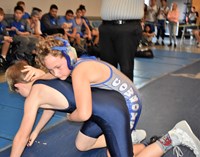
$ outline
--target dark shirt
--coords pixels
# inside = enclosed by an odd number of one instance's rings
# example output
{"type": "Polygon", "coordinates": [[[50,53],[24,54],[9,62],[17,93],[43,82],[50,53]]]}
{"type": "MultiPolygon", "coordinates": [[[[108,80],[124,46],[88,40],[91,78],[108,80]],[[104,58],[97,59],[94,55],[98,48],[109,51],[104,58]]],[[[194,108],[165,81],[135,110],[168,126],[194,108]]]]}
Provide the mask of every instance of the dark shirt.
{"type": "Polygon", "coordinates": [[[43,15],[41,19],[41,27],[42,31],[49,30],[47,29],[52,29],[61,28],[58,24],[58,18],[56,18],[50,15],[50,13],[47,13],[43,15]]]}
{"type": "MultiPolygon", "coordinates": [[[[91,31],[92,31],[92,26],[90,24],[89,19],[84,16],[82,16],[82,20],[83,18],[91,31]]],[[[81,32],[83,32],[83,34],[86,30],[85,25],[82,25],[81,32]]]]}

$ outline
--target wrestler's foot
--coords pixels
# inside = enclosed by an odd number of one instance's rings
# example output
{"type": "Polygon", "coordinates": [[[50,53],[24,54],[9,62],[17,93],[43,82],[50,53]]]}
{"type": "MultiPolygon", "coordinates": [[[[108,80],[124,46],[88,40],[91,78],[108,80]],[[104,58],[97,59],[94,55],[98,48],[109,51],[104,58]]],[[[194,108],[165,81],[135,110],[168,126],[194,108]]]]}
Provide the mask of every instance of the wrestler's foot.
{"type": "Polygon", "coordinates": [[[186,121],[182,121],[178,123],[177,123],[173,129],[168,132],[172,140],[172,144],[173,146],[182,145],[186,146],[192,150],[193,150],[193,151],[196,156],[196,157],[200,157],[200,143],[199,139],[195,136],[190,127],[186,121]]]}
{"type": "Polygon", "coordinates": [[[139,143],[145,139],[146,137],[146,131],[144,130],[133,130],[131,134],[132,142],[134,144],[139,143]]]}

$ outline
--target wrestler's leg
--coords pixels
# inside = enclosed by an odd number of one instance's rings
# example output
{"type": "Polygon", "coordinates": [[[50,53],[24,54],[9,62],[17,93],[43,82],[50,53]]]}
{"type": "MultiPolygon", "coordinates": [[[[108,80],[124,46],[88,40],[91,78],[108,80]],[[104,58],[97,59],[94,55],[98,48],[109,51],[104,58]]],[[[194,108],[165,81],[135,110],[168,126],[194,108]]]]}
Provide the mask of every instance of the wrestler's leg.
{"type": "MultiPolygon", "coordinates": [[[[92,137],[86,135],[80,131],[79,132],[76,139],[76,145],[77,149],[79,149],[81,151],[85,151],[97,148],[101,148],[106,147],[105,135],[104,137],[104,135],[100,135],[100,136],[96,138],[92,137]]],[[[140,153],[145,147],[145,145],[143,144],[135,144],[133,147],[134,154],[136,155],[140,153]]],[[[98,126],[94,123],[94,126],[93,127],[96,127],[97,130],[96,133],[99,134],[98,131],[99,129],[100,131],[100,127],[98,130],[98,126]]],[[[110,156],[109,152],[107,152],[108,157],[110,156]]],[[[92,129],[90,127],[89,131],[90,129],[93,130],[94,132],[94,128],[92,129]]],[[[85,128],[87,124],[82,127],[85,128]]]]}
{"type": "MultiPolygon", "coordinates": [[[[186,121],[182,121],[178,123],[177,123],[174,128],[169,131],[169,132],[154,143],[145,148],[139,155],[136,155],[136,157],[160,157],[168,151],[174,147],[177,148],[177,146],[181,145],[186,146],[192,150],[196,157],[200,156],[200,141],[192,131],[189,125],[186,121]]],[[[180,157],[182,153],[179,148],[178,150],[174,149],[177,151],[176,153],[180,154],[180,157]]]]}
{"type": "MultiPolygon", "coordinates": [[[[92,93],[93,101],[93,113],[90,119],[88,119],[92,122],[85,122],[82,129],[81,130],[82,133],[90,137],[94,138],[98,138],[103,133],[105,136],[107,147],[112,156],[117,157],[128,157],[133,156],[132,141],[131,142],[130,120],[129,113],[123,96],[119,93],[115,91],[101,90],[98,89],[98,93],[93,91],[92,93]]],[[[78,145],[80,140],[77,139],[76,145],[83,150],[82,145],[78,145]]],[[[90,141],[96,141],[90,139],[90,141]]]]}

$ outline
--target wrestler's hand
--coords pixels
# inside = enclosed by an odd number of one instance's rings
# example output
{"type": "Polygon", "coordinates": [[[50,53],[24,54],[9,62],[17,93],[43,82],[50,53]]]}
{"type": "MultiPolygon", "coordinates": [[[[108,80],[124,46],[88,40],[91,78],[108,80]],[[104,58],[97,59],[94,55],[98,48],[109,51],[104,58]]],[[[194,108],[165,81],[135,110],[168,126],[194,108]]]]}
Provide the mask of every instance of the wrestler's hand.
{"type": "Polygon", "coordinates": [[[24,79],[26,81],[32,81],[36,80],[45,74],[45,72],[41,70],[28,65],[23,67],[26,69],[24,69],[20,72],[26,73],[27,71],[27,73],[24,79]]]}
{"type": "Polygon", "coordinates": [[[32,146],[32,145],[37,137],[39,135],[37,133],[33,131],[30,136],[27,144],[28,147],[32,146]]]}

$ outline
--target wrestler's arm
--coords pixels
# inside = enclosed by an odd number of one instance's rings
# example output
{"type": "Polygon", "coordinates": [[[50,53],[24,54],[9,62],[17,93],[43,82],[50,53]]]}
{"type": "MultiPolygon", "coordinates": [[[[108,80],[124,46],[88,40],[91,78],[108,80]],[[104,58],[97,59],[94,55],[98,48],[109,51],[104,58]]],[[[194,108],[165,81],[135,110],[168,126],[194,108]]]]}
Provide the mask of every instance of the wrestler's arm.
{"type": "Polygon", "coordinates": [[[27,146],[31,146],[37,137],[40,132],[51,118],[54,114],[56,112],[53,110],[46,110],[46,108],[43,112],[43,113],[37,125],[31,134],[29,139],[28,142],[27,146]]]}
{"type": "Polygon", "coordinates": [[[24,69],[20,72],[27,73],[24,79],[26,81],[32,81],[40,79],[49,80],[49,79],[53,79],[56,77],[54,76],[53,75],[49,73],[45,73],[43,70],[36,68],[35,68],[31,66],[27,65],[28,66],[24,66],[24,69]]]}
{"type": "Polygon", "coordinates": [[[14,138],[10,157],[20,157],[23,152],[25,147],[27,143],[35,121],[37,113],[39,106],[40,103],[36,92],[34,94],[34,91],[31,91],[30,95],[26,98],[24,105],[24,113],[22,121],[19,129],[17,133],[14,138]]]}
{"type": "Polygon", "coordinates": [[[92,97],[91,93],[90,80],[87,76],[89,76],[87,71],[81,70],[74,70],[72,74],[72,82],[74,93],[76,104],[76,110],[69,115],[68,118],[69,120],[74,121],[85,121],[89,119],[92,113],[92,97]]]}

